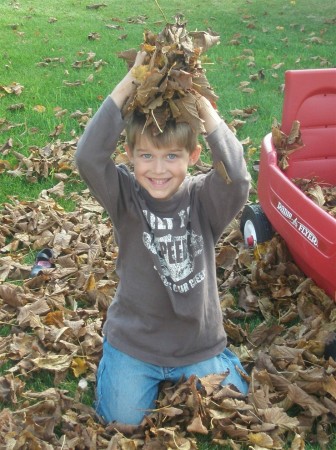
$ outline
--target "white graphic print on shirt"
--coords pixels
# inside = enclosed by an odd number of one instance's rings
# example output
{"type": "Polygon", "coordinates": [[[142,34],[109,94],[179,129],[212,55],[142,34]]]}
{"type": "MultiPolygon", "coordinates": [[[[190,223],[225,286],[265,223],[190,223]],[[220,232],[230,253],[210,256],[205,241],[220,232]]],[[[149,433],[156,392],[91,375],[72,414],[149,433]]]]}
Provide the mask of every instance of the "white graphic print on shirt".
{"type": "Polygon", "coordinates": [[[173,229],[173,218],[161,218],[144,209],[143,213],[152,231],[151,233],[143,232],[143,240],[144,244],[149,251],[158,257],[160,267],[158,271],[163,282],[167,287],[176,292],[186,292],[204,280],[204,269],[195,274],[193,277],[189,277],[194,273],[195,267],[195,258],[203,253],[203,238],[187,227],[188,221],[189,210],[183,210],[178,213],[180,223],[178,228],[179,234],[173,234],[169,231],[173,229]]]}

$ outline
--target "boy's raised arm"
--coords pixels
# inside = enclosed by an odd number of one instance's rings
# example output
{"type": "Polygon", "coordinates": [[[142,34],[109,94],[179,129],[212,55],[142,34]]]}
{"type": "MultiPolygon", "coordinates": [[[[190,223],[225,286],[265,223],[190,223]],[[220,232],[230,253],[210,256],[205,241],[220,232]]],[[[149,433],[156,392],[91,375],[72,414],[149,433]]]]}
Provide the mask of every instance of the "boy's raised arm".
{"type": "MultiPolygon", "coordinates": [[[[117,107],[121,110],[123,106],[131,95],[135,93],[136,88],[137,84],[136,80],[132,73],[132,68],[119,83],[115,87],[110,95],[110,96],[115,103],[117,107]]],[[[138,67],[136,66],[142,65],[146,55],[146,52],[138,52],[133,67],[138,67]]]]}
{"type": "Polygon", "coordinates": [[[211,134],[217,128],[219,124],[222,120],[218,113],[212,105],[209,100],[204,97],[205,96],[201,96],[198,100],[198,110],[200,118],[203,120],[204,124],[203,124],[206,131],[207,135],[211,134]]]}

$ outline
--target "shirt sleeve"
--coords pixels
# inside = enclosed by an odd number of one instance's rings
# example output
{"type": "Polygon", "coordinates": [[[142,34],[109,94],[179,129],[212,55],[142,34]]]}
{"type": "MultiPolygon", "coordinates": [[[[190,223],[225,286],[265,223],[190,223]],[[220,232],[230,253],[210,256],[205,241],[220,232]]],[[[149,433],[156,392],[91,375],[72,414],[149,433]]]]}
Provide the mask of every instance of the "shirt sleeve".
{"type": "Polygon", "coordinates": [[[125,124],[121,116],[120,111],[111,98],[107,97],[86,127],[86,128],[78,143],[75,155],[75,160],[80,176],[87,185],[93,195],[105,209],[109,212],[111,216],[116,216],[117,203],[120,198],[120,177],[128,178],[128,171],[115,165],[111,157],[116,148],[121,133],[124,128],[125,124]]]}
{"type": "Polygon", "coordinates": [[[213,170],[205,176],[199,190],[199,194],[200,204],[202,211],[210,220],[215,242],[217,241],[226,227],[235,217],[247,201],[250,183],[250,176],[247,170],[242,146],[232,131],[228,127],[222,120],[216,130],[206,137],[208,143],[212,153],[213,163],[213,170]]]}

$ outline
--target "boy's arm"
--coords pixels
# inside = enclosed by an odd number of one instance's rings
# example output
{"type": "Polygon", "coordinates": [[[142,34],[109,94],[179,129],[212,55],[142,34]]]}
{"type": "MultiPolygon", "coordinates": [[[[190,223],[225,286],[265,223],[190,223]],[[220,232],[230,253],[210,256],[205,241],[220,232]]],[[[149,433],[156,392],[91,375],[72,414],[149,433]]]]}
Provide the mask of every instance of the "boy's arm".
{"type": "Polygon", "coordinates": [[[108,96],[87,125],[83,134],[78,142],[75,157],[76,164],[81,177],[97,200],[105,207],[113,194],[117,195],[118,182],[117,169],[112,160],[111,155],[116,148],[121,133],[124,128],[124,124],[119,109],[108,96]]]}
{"type": "MultiPolygon", "coordinates": [[[[130,96],[134,94],[136,89],[137,82],[132,73],[132,68],[126,75],[118,84],[113,90],[110,96],[118,108],[121,110],[124,105],[130,96]]],[[[138,52],[133,67],[137,67],[143,63],[147,52],[138,52]]]]}
{"type": "MultiPolygon", "coordinates": [[[[119,171],[111,158],[111,154],[115,151],[121,133],[125,126],[121,113],[121,108],[127,100],[134,92],[136,88],[135,81],[130,70],[121,81],[116,86],[100,107],[86,127],[84,132],[78,143],[75,158],[78,169],[81,176],[99,202],[111,213],[111,209],[115,204],[115,199],[120,199],[119,184],[119,177],[126,171],[119,171]]],[[[139,52],[134,65],[140,65],[143,61],[145,54],[144,52],[139,52]]]]}
{"type": "Polygon", "coordinates": [[[203,124],[206,131],[207,135],[209,135],[214,131],[215,131],[219,124],[222,120],[218,113],[214,108],[208,99],[202,96],[200,96],[197,101],[198,110],[200,118],[203,120],[203,124]]]}
{"type": "Polygon", "coordinates": [[[244,158],[243,147],[235,135],[229,128],[216,111],[208,100],[203,97],[200,99],[201,105],[199,114],[203,121],[207,134],[206,138],[212,153],[214,170],[205,177],[203,187],[200,193],[201,204],[212,223],[215,239],[218,239],[223,230],[239,212],[244,205],[248,197],[250,181],[250,176],[248,172],[244,158]]]}
{"type": "Polygon", "coordinates": [[[223,165],[228,176],[225,181],[244,178],[247,172],[243,154],[243,149],[241,144],[238,140],[235,135],[220,116],[217,111],[212,105],[209,100],[204,97],[200,97],[198,101],[200,118],[203,120],[204,127],[206,131],[206,139],[210,146],[212,152],[213,164],[215,168],[219,173],[223,174],[223,165]]]}

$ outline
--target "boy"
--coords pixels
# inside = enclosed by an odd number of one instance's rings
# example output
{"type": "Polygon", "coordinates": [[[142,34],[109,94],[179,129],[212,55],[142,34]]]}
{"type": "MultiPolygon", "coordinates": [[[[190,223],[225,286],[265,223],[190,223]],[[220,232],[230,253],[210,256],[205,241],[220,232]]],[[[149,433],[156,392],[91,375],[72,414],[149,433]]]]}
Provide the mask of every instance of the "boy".
{"type": "MultiPolygon", "coordinates": [[[[237,357],[226,348],[227,340],[223,325],[216,280],[215,245],[224,229],[244,205],[248,195],[249,181],[241,145],[209,102],[203,97],[199,98],[201,119],[203,120],[214,164],[223,162],[231,180],[227,181],[216,170],[192,177],[188,176],[188,167],[198,161],[201,151],[196,134],[188,124],[168,123],[162,134],[155,135],[145,125],[145,118],[134,113],[127,126],[127,154],[134,167],[134,175],[124,165],[116,166],[111,157],[125,124],[121,116],[121,109],[136,87],[130,70],[105,101],[87,127],[78,144],[76,159],[79,172],[93,194],[110,215],[119,251],[116,270],[120,279],[116,294],[109,308],[103,330],[104,337],[103,352],[97,375],[97,413],[107,422],[115,421],[132,425],[140,424],[147,411],[154,408],[160,383],[165,380],[178,381],[183,374],[187,378],[191,375],[202,377],[212,373],[223,374],[223,384],[230,383],[246,395],[248,386],[236,368],[243,369],[237,357]]],[[[139,51],[134,66],[140,65],[144,59],[144,53],[139,51]]]]}

